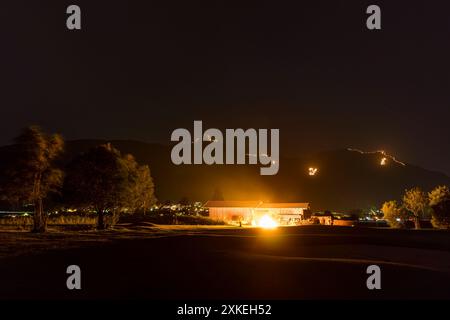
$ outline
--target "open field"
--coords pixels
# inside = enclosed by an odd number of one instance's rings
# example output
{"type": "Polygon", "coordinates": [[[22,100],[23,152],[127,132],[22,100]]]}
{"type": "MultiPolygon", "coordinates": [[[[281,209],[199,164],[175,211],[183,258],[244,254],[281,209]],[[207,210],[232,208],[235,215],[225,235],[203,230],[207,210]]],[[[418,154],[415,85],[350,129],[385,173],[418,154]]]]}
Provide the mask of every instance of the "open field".
{"type": "Polygon", "coordinates": [[[269,230],[217,226],[211,227],[163,226],[149,225],[120,225],[116,231],[94,232],[56,232],[44,235],[9,231],[0,232],[0,299],[30,298],[45,299],[141,298],[164,299],[305,299],[328,298],[348,299],[435,298],[450,298],[450,232],[434,230],[399,230],[316,226],[288,227],[269,230]],[[82,272],[82,291],[70,291],[66,289],[66,267],[72,264],[80,265],[82,272]],[[371,291],[366,288],[366,267],[372,264],[380,265],[382,274],[382,289],[371,291]]]}

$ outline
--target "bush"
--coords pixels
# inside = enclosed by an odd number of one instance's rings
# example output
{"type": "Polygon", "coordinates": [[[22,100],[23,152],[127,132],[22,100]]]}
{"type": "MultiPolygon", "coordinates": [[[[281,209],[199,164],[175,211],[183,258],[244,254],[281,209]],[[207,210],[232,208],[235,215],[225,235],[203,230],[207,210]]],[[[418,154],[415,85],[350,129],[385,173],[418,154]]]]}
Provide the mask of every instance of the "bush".
{"type": "Polygon", "coordinates": [[[446,186],[438,186],[428,194],[430,199],[430,205],[432,209],[432,223],[434,227],[439,228],[450,228],[450,189],[446,186]]]}
{"type": "MultiPolygon", "coordinates": [[[[48,216],[47,223],[50,227],[52,225],[56,226],[79,225],[77,226],[84,225],[89,226],[96,225],[97,221],[97,215],[66,215],[60,214],[62,215],[52,215],[48,216]]],[[[14,226],[22,228],[25,228],[33,225],[33,215],[29,216],[10,216],[0,217],[0,225],[10,226],[14,226]]],[[[105,218],[107,225],[113,225],[115,217],[109,215],[105,218]]]]}
{"type": "Polygon", "coordinates": [[[402,209],[398,206],[397,201],[393,200],[395,201],[389,201],[384,203],[381,209],[384,215],[384,219],[388,222],[391,227],[396,228],[400,228],[403,226],[401,222],[402,216],[402,209]]]}
{"type": "MultiPolygon", "coordinates": [[[[225,225],[225,221],[217,221],[200,215],[196,216],[192,215],[178,215],[171,213],[173,214],[145,214],[123,215],[105,215],[105,222],[106,226],[114,226],[117,222],[128,223],[137,223],[148,222],[156,224],[171,225],[225,225]]],[[[69,214],[48,215],[47,225],[52,226],[78,226],[83,229],[96,227],[98,216],[93,214],[87,215],[69,214]]],[[[30,228],[33,224],[33,216],[8,216],[4,217],[0,217],[0,225],[17,227],[23,229],[30,228]]]]}
{"type": "Polygon", "coordinates": [[[179,216],[177,220],[178,220],[178,224],[193,225],[224,225],[227,224],[223,221],[219,221],[213,220],[207,217],[199,216],[179,216]]]}

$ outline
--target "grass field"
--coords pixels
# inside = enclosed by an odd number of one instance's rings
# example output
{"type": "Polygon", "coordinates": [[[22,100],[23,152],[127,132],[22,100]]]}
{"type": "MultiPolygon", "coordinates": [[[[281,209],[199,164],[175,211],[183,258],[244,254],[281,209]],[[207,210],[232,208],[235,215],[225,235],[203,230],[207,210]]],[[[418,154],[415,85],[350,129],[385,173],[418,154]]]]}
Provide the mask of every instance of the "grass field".
{"type": "Polygon", "coordinates": [[[434,298],[450,299],[450,232],[434,230],[402,230],[317,226],[285,227],[272,230],[216,226],[201,227],[119,224],[116,230],[99,232],[95,231],[57,232],[41,235],[15,231],[0,232],[1,249],[0,254],[0,299],[16,298],[83,299],[135,298],[162,299],[386,299],[434,298]],[[65,288],[65,268],[72,264],[79,265],[83,273],[83,290],[75,292],[65,288]],[[366,288],[366,267],[372,264],[379,265],[382,271],[382,289],[373,291],[366,288]]]}

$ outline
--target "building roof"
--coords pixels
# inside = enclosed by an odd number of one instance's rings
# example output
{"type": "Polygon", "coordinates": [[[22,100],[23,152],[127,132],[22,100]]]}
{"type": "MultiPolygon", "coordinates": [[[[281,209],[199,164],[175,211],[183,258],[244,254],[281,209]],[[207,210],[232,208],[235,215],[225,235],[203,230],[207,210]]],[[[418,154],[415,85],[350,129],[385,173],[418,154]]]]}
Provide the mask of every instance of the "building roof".
{"type": "Polygon", "coordinates": [[[291,202],[293,203],[263,203],[259,206],[261,207],[268,208],[309,208],[309,203],[291,202]]]}
{"type": "Polygon", "coordinates": [[[208,201],[205,205],[205,207],[212,208],[216,207],[219,208],[228,208],[232,207],[237,208],[305,208],[309,208],[309,203],[301,203],[297,202],[287,203],[267,203],[259,201],[208,201]]]}
{"type": "Polygon", "coordinates": [[[256,208],[262,202],[258,201],[207,201],[207,202],[204,207],[231,207],[250,208],[256,208]]]}

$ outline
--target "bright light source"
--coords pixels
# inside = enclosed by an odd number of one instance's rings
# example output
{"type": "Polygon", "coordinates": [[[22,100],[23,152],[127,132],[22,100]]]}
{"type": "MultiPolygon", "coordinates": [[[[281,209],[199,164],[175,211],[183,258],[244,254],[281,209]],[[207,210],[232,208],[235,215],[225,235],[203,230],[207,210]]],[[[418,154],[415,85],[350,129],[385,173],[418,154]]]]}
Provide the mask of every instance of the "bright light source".
{"type": "Polygon", "coordinates": [[[380,162],[380,165],[384,166],[384,164],[385,166],[387,162],[387,158],[385,157],[383,157],[380,162]]]}
{"type": "Polygon", "coordinates": [[[277,227],[278,225],[278,223],[269,215],[265,215],[261,217],[258,223],[258,226],[265,229],[273,229],[277,227]]]}
{"type": "Polygon", "coordinates": [[[319,169],[311,167],[308,169],[308,174],[311,176],[317,175],[316,174],[318,170],[319,169]]]}

